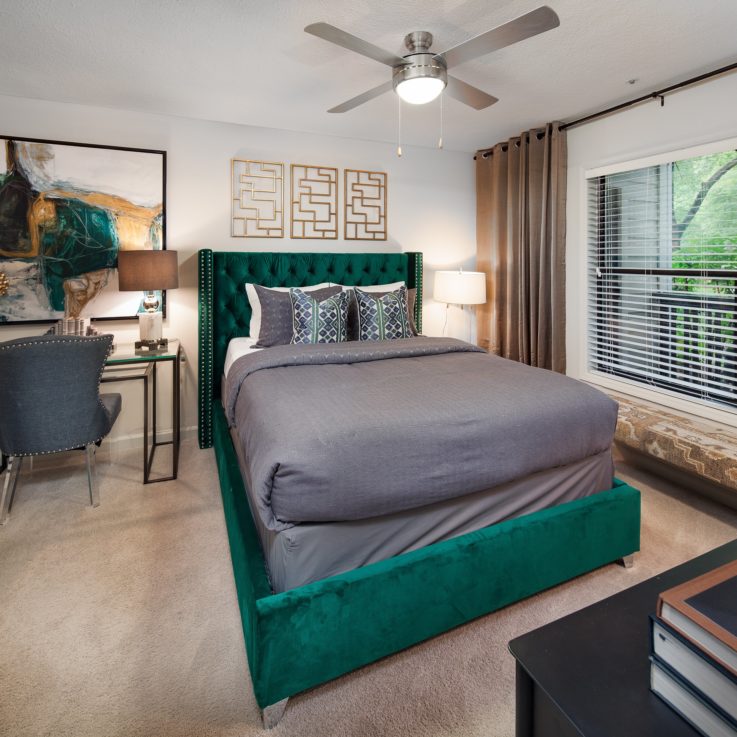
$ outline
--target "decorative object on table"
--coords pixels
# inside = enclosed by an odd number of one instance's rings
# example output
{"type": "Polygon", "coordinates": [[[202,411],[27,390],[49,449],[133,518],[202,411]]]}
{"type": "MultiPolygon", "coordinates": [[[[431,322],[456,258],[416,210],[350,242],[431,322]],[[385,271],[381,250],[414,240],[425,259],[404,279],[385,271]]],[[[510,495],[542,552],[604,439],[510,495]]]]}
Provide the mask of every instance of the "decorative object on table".
{"type": "Polygon", "coordinates": [[[10,280],[4,272],[0,272],[0,296],[4,296],[8,293],[10,285],[10,280]]]}
{"type": "Polygon", "coordinates": [[[291,237],[298,239],[338,239],[338,169],[331,167],[291,164],[291,237]]]}
{"type": "Polygon", "coordinates": [[[135,318],[136,306],[117,291],[115,266],[119,249],[165,249],[165,188],[166,152],[19,138],[0,137],[0,270],[5,276],[5,289],[0,291],[0,323],[55,321],[62,317],[105,319],[135,318]]]}
{"type": "MultiPolygon", "coordinates": [[[[486,303],[486,274],[482,272],[472,272],[460,270],[450,271],[441,270],[435,272],[434,291],[434,301],[446,303],[446,317],[443,334],[447,325],[447,311],[451,303],[458,305],[463,309],[468,305],[478,305],[486,303]]],[[[469,342],[471,335],[471,322],[469,318],[469,342]]]]}
{"type": "Polygon", "coordinates": [[[650,678],[651,690],[701,734],[705,737],[737,737],[737,722],[729,718],[724,711],[718,708],[702,694],[694,689],[673,671],[654,659],[651,662],[651,669],[650,678]]]}
{"type": "Polygon", "coordinates": [[[651,689],[690,723],[708,737],[737,734],[737,559],[661,593],[658,598],[658,617],[650,617],[651,631],[651,689]]]}
{"type": "Polygon", "coordinates": [[[89,335],[92,329],[89,318],[64,318],[53,325],[47,334],[66,335],[75,335],[82,336],[89,335]]]}
{"type": "Polygon", "coordinates": [[[284,196],[283,192],[284,164],[280,163],[233,158],[231,162],[231,187],[232,199],[231,222],[231,236],[237,237],[284,238],[284,196]]]}
{"type": "Polygon", "coordinates": [[[332,114],[346,112],[393,89],[402,100],[414,104],[425,104],[435,99],[444,91],[453,98],[478,110],[485,108],[497,102],[496,98],[448,74],[447,69],[558,27],[559,19],[555,12],[547,6],[542,6],[442,52],[429,51],[433,41],[432,34],[426,31],[417,31],[407,34],[404,41],[409,53],[403,57],[375,46],[351,34],[324,22],[308,25],[304,31],[337,45],[372,59],[392,68],[392,78],[373,88],[329,110],[332,114]]]}
{"type": "Polygon", "coordinates": [[[737,677],[737,560],[662,593],[658,600],[658,617],[679,632],[737,677]]]}
{"type": "Polygon", "coordinates": [[[111,335],[91,337],[45,335],[14,339],[0,344],[0,425],[0,453],[8,458],[8,466],[0,495],[0,523],[5,524],[10,513],[23,457],[85,448],[90,502],[93,507],[99,506],[99,494],[95,477],[95,454],[98,444],[110,431],[120,411],[121,394],[99,394],[100,379],[104,364],[110,352],[113,339],[111,335]]]}
{"type": "Polygon", "coordinates": [[[384,172],[344,169],[344,239],[349,240],[387,240],[387,174],[384,172]]]}
{"type": "Polygon", "coordinates": [[[693,716],[703,711],[708,721],[710,712],[732,723],[733,728],[737,727],[737,677],[710,657],[700,648],[659,619],[651,616],[651,688],[681,714],[687,714],[695,699],[700,704],[693,716]]]}
{"type": "Polygon", "coordinates": [[[160,301],[156,291],[178,288],[178,260],[176,251],[140,251],[121,251],[118,256],[119,287],[121,291],[144,291],[145,295],[142,304],[144,312],[139,312],[139,321],[140,341],[136,342],[136,348],[142,350],[153,350],[166,348],[168,342],[162,336],[162,313],[159,309],[160,301]]]}

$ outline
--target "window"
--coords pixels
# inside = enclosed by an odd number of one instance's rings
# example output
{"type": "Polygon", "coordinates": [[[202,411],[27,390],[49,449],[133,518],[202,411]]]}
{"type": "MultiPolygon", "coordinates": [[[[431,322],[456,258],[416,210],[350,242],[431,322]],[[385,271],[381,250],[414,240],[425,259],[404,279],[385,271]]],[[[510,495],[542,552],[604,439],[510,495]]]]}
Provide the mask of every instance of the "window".
{"type": "Polygon", "coordinates": [[[588,187],[589,369],[597,372],[737,409],[737,151],[732,150],[589,178],[588,187]]]}

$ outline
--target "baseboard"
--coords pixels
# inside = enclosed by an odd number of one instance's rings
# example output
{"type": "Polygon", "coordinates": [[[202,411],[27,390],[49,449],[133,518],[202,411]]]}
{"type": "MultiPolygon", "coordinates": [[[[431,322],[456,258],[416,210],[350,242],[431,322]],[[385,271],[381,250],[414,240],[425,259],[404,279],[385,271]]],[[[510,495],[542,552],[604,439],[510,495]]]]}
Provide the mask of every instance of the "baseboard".
{"type": "Polygon", "coordinates": [[[667,462],[636,450],[617,441],[616,446],[625,461],[633,465],[638,466],[651,473],[660,476],[673,483],[690,491],[695,491],[709,498],[733,509],[737,509],[737,492],[683,469],[677,467],[667,462]]]}
{"type": "MultiPolygon", "coordinates": [[[[108,436],[103,443],[121,451],[142,447],[143,440],[143,431],[140,432],[117,436],[108,436]]],[[[181,428],[180,433],[181,440],[189,439],[196,436],[197,432],[197,425],[181,428]]],[[[157,440],[166,442],[172,440],[172,429],[157,431],[157,440]]],[[[149,442],[152,440],[149,434],[149,442]]]]}

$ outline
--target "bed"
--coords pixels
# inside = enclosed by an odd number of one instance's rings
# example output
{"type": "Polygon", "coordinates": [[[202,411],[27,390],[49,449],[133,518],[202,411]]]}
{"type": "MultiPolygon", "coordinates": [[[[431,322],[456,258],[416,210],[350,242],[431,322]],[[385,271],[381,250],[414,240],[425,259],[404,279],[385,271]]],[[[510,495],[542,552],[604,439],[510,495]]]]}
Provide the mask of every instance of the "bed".
{"type": "MultiPolygon", "coordinates": [[[[361,356],[361,344],[323,369],[324,356],[337,351],[315,346],[309,359],[294,356],[293,349],[281,346],[231,364],[228,376],[243,365],[241,381],[252,388],[244,400],[222,379],[229,342],[248,335],[250,309],[243,285],[249,281],[270,286],[301,286],[329,282],[360,286],[400,281],[417,290],[414,319],[421,329],[422,254],[335,254],[237,253],[204,250],[199,253],[200,355],[200,445],[215,450],[253,690],[267,726],[275,724],[290,696],[580,574],[630,555],[639,549],[639,491],[615,479],[612,485],[609,452],[593,444],[580,459],[552,455],[524,478],[512,478],[500,462],[491,463],[493,475],[477,478],[457,473],[455,494],[447,478],[421,480],[436,496],[424,507],[413,501],[413,472],[404,478],[408,508],[386,514],[382,495],[330,498],[320,516],[320,498],[299,493],[308,486],[296,471],[287,475],[295,482],[274,499],[273,509],[253,491],[264,484],[250,474],[239,437],[236,406],[240,400],[250,406],[269,393],[268,377],[297,360],[305,362],[301,379],[323,380],[320,372],[348,370],[368,382],[381,364],[395,367],[422,364],[423,370],[442,371],[442,361],[453,360],[452,370],[478,371],[479,361],[494,359],[476,354],[471,347],[429,339],[397,340],[391,360],[361,356]],[[364,541],[375,535],[377,520],[392,517],[394,547],[368,553],[364,541]],[[348,563],[334,552],[356,538],[348,563]],[[424,515],[420,532],[402,533],[424,515]],[[291,563],[284,550],[301,551],[291,563]],[[548,502],[540,502],[539,492],[544,486],[548,502]],[[489,492],[494,492],[494,511],[489,506],[489,492]],[[583,486],[599,493],[580,494],[583,486]],[[477,527],[486,514],[491,523],[477,527]],[[538,496],[525,500],[534,487],[538,496]]],[[[566,417],[566,378],[549,375],[563,401],[546,409],[558,413],[565,436],[577,433],[577,423],[566,417]]],[[[425,392],[420,374],[405,385],[405,410],[419,409],[425,392]]],[[[276,443],[267,438],[262,447],[252,446],[247,453],[273,463],[268,454],[276,443]]],[[[339,477],[341,469],[317,464],[308,475],[327,473],[339,477]]],[[[586,444],[597,429],[583,427],[575,443],[586,444]]],[[[380,491],[392,485],[391,475],[380,479],[380,491]]]]}

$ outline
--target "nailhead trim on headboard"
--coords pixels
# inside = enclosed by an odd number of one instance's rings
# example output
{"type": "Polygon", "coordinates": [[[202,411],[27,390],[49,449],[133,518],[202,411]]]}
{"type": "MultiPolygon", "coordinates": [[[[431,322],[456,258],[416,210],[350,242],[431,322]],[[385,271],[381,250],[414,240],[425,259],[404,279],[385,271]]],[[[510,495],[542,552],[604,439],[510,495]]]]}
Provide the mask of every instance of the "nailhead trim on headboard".
{"type": "Polygon", "coordinates": [[[291,253],[269,252],[227,252],[202,249],[198,257],[199,296],[199,442],[201,447],[210,447],[213,441],[212,424],[212,402],[220,393],[220,378],[229,339],[249,334],[250,308],[245,291],[245,283],[249,281],[267,286],[305,286],[325,282],[364,286],[405,280],[409,288],[416,288],[415,323],[420,331],[422,323],[422,253],[291,253]]]}
{"type": "Polygon", "coordinates": [[[213,347],[212,343],[213,321],[213,254],[211,250],[204,249],[199,251],[199,288],[198,292],[199,308],[199,443],[201,448],[212,447],[212,411],[213,379],[212,375],[213,347]]]}

